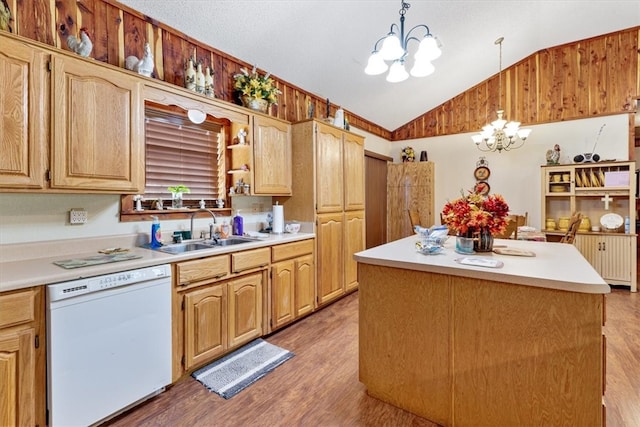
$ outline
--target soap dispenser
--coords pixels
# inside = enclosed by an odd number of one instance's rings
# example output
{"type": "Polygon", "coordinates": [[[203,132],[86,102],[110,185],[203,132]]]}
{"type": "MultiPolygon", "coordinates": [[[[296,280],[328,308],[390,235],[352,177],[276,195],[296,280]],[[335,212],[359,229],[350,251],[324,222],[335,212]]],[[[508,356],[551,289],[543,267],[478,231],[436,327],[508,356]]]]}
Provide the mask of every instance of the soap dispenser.
{"type": "Polygon", "coordinates": [[[235,235],[242,236],[243,234],[243,219],[240,215],[240,210],[237,210],[235,215],[233,219],[232,234],[235,235]]]}

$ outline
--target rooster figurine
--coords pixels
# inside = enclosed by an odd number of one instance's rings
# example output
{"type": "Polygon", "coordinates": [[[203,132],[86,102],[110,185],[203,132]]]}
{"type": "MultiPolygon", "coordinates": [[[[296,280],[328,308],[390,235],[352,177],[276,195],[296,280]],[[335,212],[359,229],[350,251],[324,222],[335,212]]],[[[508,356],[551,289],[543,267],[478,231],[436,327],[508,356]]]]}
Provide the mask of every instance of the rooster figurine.
{"type": "Polygon", "coordinates": [[[88,32],[86,28],[80,28],[80,39],[70,34],[67,39],[67,46],[73,51],[83,57],[88,57],[91,53],[93,45],[88,32]]]}
{"type": "Polygon", "coordinates": [[[7,2],[7,0],[1,0],[0,5],[0,30],[12,32],[11,24],[12,22],[12,18],[11,11],[7,2]]]}

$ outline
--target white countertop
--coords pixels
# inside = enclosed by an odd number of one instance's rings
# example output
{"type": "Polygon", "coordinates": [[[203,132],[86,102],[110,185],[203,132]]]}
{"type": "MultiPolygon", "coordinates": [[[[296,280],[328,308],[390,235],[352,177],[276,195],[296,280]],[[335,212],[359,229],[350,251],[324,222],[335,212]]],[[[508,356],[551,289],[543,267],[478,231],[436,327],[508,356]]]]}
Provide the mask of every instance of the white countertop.
{"type": "Polygon", "coordinates": [[[293,234],[285,233],[279,235],[273,234],[267,238],[244,244],[193,251],[175,255],[139,247],[149,237],[144,235],[111,236],[92,239],[76,239],[18,244],[0,245],[0,292],[40,285],[66,281],[157,265],[252,249],[313,238],[315,233],[299,233],[293,234]],[[129,249],[129,253],[142,256],[137,259],[69,269],[53,264],[54,261],[82,258],[99,255],[98,250],[104,249],[118,247],[129,249]]]}
{"type": "Polygon", "coordinates": [[[416,235],[399,240],[354,254],[354,259],[361,263],[474,278],[575,292],[604,294],[610,292],[610,287],[593,268],[574,246],[569,244],[496,239],[493,245],[531,251],[535,253],[535,257],[500,255],[495,253],[462,255],[455,252],[455,237],[451,236],[445,243],[445,250],[435,255],[424,255],[416,251],[415,244],[419,239],[416,235]],[[463,257],[487,257],[500,260],[505,264],[500,268],[490,268],[458,264],[455,260],[463,257]]]}

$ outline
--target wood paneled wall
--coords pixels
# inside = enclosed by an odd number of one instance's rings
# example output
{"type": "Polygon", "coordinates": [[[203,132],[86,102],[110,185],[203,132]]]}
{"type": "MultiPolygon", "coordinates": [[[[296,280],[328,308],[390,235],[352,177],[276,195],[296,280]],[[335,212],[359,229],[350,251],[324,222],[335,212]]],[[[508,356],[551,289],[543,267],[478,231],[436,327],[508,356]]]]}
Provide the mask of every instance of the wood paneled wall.
{"type": "Polygon", "coordinates": [[[630,29],[542,50],[503,70],[503,96],[499,99],[499,73],[415,119],[392,132],[392,141],[446,135],[480,130],[485,124],[496,119],[496,110],[503,108],[507,119],[520,121],[524,125],[530,125],[604,115],[635,112],[635,99],[640,98],[639,56],[638,45],[640,26],[630,29]]]}
{"type": "MultiPolygon", "coordinates": [[[[475,131],[494,118],[499,105],[505,110],[507,119],[518,120],[527,125],[635,111],[634,100],[640,96],[638,45],[640,27],[620,31],[539,51],[503,71],[503,102],[498,102],[498,74],[492,77],[393,131],[388,130],[350,112],[344,112],[351,125],[385,139],[394,141],[475,131]]],[[[66,40],[69,34],[77,35],[79,28],[86,27],[95,45],[91,56],[97,60],[122,67],[128,55],[142,56],[144,43],[150,41],[156,64],[154,77],[181,86],[183,82],[183,69],[186,58],[193,56],[215,70],[214,80],[216,97],[233,103],[232,75],[250,64],[207,45],[113,0],[7,0],[14,16],[13,31],[19,35],[67,50],[66,40]]],[[[271,115],[293,122],[307,119],[308,105],[314,104],[314,118],[323,118],[326,110],[326,100],[273,76],[283,93],[277,106],[272,106],[271,115]]],[[[333,116],[339,106],[331,105],[330,110],[333,116]]]]}

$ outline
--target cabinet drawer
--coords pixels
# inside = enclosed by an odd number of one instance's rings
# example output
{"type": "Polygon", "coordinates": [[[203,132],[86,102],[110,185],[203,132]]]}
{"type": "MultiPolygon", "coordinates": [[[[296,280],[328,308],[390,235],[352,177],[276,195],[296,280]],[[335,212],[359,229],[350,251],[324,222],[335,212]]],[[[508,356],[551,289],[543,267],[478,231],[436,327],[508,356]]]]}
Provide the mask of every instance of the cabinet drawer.
{"type": "Polygon", "coordinates": [[[255,268],[264,267],[268,265],[270,261],[270,248],[260,248],[231,254],[232,258],[232,271],[236,273],[255,268]]]}
{"type": "Polygon", "coordinates": [[[313,238],[308,240],[300,241],[296,242],[273,246],[272,249],[272,262],[275,262],[311,253],[313,253],[314,243],[313,238]]]}
{"type": "Polygon", "coordinates": [[[0,294],[0,328],[16,325],[33,321],[35,320],[35,301],[36,291],[30,289],[16,292],[0,294]]]}
{"type": "Polygon", "coordinates": [[[177,268],[178,286],[186,286],[192,283],[210,279],[221,279],[230,274],[229,255],[222,255],[212,257],[185,262],[177,264],[177,268]]]}

